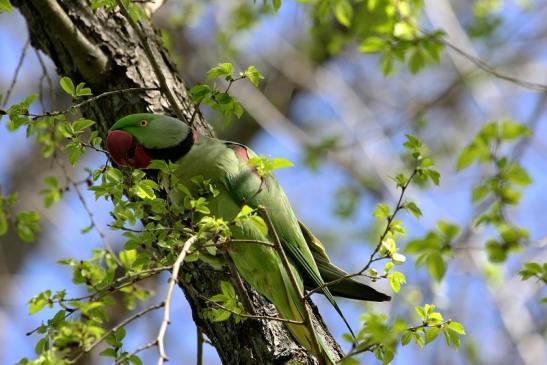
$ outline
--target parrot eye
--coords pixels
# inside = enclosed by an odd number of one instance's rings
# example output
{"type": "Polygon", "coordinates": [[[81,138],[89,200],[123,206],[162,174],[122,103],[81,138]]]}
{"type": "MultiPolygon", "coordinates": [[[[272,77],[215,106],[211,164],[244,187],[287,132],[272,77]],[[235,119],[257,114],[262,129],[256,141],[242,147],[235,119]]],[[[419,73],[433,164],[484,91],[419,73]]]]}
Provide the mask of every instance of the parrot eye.
{"type": "Polygon", "coordinates": [[[146,120],[140,120],[138,124],[139,124],[140,127],[146,127],[148,123],[148,121],[146,120]]]}

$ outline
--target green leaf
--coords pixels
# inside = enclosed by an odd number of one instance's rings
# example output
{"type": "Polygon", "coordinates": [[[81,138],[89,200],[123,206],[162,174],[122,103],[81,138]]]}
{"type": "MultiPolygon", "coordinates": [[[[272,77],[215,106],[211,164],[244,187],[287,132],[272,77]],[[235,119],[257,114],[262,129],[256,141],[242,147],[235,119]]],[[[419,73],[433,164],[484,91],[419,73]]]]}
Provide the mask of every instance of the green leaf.
{"type": "Polygon", "coordinates": [[[428,270],[434,279],[440,282],[443,278],[446,271],[446,265],[441,254],[438,252],[430,252],[428,256],[427,263],[428,270]]]}
{"type": "Polygon", "coordinates": [[[278,11],[280,9],[282,2],[281,0],[272,0],[272,4],[275,11],[278,11]]]}
{"type": "Polygon", "coordinates": [[[438,186],[440,182],[440,174],[437,170],[431,169],[426,169],[425,172],[429,178],[434,184],[438,186]]]}
{"type": "Polygon", "coordinates": [[[152,180],[148,179],[143,179],[136,184],[132,189],[132,192],[142,199],[148,199],[153,200],[157,198],[154,191],[159,189],[158,184],[152,180]]]}
{"type": "Polygon", "coordinates": [[[460,231],[460,227],[457,225],[441,220],[437,221],[437,226],[440,232],[441,232],[445,235],[448,240],[450,240],[454,238],[458,235],[460,231]]]}
{"type": "Polygon", "coordinates": [[[508,251],[507,247],[501,244],[494,240],[488,240],[486,243],[486,249],[488,256],[489,260],[494,263],[499,263],[504,262],[507,258],[508,251]]]}
{"type": "Polygon", "coordinates": [[[111,348],[106,348],[106,349],[100,352],[99,354],[100,356],[109,357],[114,357],[114,359],[117,355],[115,349],[111,348]]]}
{"type": "Polygon", "coordinates": [[[79,97],[84,96],[92,96],[92,93],[90,88],[89,87],[85,87],[85,83],[82,82],[77,85],[75,93],[77,94],[75,95],[79,97]]]}
{"type": "Polygon", "coordinates": [[[518,273],[521,277],[522,280],[526,280],[532,277],[536,277],[540,278],[547,283],[547,278],[544,277],[547,275],[547,262],[543,266],[538,263],[534,262],[529,262],[524,264],[522,269],[518,273]]]}
{"type": "Polygon", "coordinates": [[[249,66],[246,71],[244,71],[241,75],[246,77],[255,87],[258,87],[260,79],[264,79],[264,76],[257,70],[255,66],[249,66]]]}
{"type": "Polygon", "coordinates": [[[389,205],[388,205],[384,203],[380,203],[378,204],[377,204],[374,210],[372,215],[377,218],[383,219],[389,217],[391,213],[391,209],[390,209],[389,205]]]}
{"type": "Polygon", "coordinates": [[[448,327],[445,327],[443,334],[444,334],[447,345],[449,346],[453,345],[457,349],[460,345],[460,339],[458,333],[448,327]]]}
{"type": "Polygon", "coordinates": [[[136,355],[133,355],[129,357],[129,361],[135,365],[143,365],[143,363],[141,359],[136,355]]]}
{"type": "Polygon", "coordinates": [[[121,262],[126,269],[131,269],[133,264],[137,258],[137,251],[133,249],[131,250],[124,250],[119,253],[119,257],[121,262]]]}
{"type": "Polygon", "coordinates": [[[50,308],[53,304],[53,302],[51,296],[51,291],[49,290],[45,290],[47,291],[42,292],[29,300],[29,314],[31,315],[36,313],[43,309],[47,304],[50,308]]]}
{"type": "Polygon", "coordinates": [[[437,327],[430,327],[432,328],[427,328],[425,331],[425,344],[427,344],[433,341],[438,335],[441,331],[441,329],[437,327]]]}
{"type": "Polygon", "coordinates": [[[335,0],[333,7],[334,13],[337,20],[343,25],[350,28],[353,15],[353,8],[351,4],[348,0],[335,0]]]}
{"type": "Polygon", "coordinates": [[[480,158],[485,155],[489,155],[489,150],[487,145],[483,143],[478,143],[474,142],[464,148],[460,154],[457,161],[456,166],[456,170],[460,171],[472,164],[476,160],[480,158]]]}
{"type": "Polygon", "coordinates": [[[12,6],[9,0],[0,0],[0,13],[5,12],[9,12],[10,14],[13,10],[12,6]]]}
{"type": "Polygon", "coordinates": [[[423,215],[422,214],[422,213],[418,206],[413,202],[407,202],[402,206],[409,211],[417,218],[418,218],[423,215]]]}
{"type": "Polygon", "coordinates": [[[259,231],[262,235],[267,235],[268,233],[268,227],[264,220],[259,216],[258,215],[254,215],[250,217],[250,219],[252,223],[259,231]]]}
{"type": "Polygon", "coordinates": [[[407,139],[403,144],[403,146],[407,149],[411,151],[416,151],[422,148],[423,144],[418,138],[410,134],[404,134],[407,139]]]}
{"type": "Polygon", "coordinates": [[[461,323],[455,321],[451,321],[448,325],[447,327],[459,334],[461,335],[465,335],[466,333],[464,327],[461,323]]]}
{"type": "Polygon", "coordinates": [[[408,63],[408,67],[409,71],[413,74],[415,74],[422,69],[425,65],[425,60],[424,53],[417,47],[411,55],[408,63]]]}
{"type": "Polygon", "coordinates": [[[47,176],[44,180],[48,188],[40,191],[40,194],[44,195],[44,204],[47,209],[54,203],[60,200],[62,195],[56,178],[52,176],[47,176]]]}
{"type": "Polygon", "coordinates": [[[235,298],[236,295],[235,290],[233,286],[230,282],[226,281],[221,281],[220,284],[221,292],[228,298],[235,298]]]}
{"type": "Polygon", "coordinates": [[[396,23],[393,29],[393,35],[396,37],[406,39],[410,39],[414,36],[415,30],[409,23],[405,21],[401,21],[401,22],[396,23]]]}
{"type": "Polygon", "coordinates": [[[413,337],[416,344],[421,348],[423,348],[425,344],[425,340],[424,339],[419,333],[415,332],[413,332],[413,337]]]}
{"type": "Polygon", "coordinates": [[[399,292],[401,284],[405,284],[406,282],[406,278],[404,274],[396,271],[391,273],[388,276],[390,285],[395,293],[399,292]]]}
{"type": "Polygon", "coordinates": [[[7,112],[9,116],[9,120],[7,126],[9,131],[13,131],[26,124],[28,125],[30,121],[30,117],[28,115],[28,110],[31,104],[37,99],[38,95],[36,94],[31,94],[19,103],[13,105],[9,108],[7,112]]]}
{"type": "Polygon", "coordinates": [[[257,172],[261,177],[265,177],[271,174],[272,171],[276,169],[291,167],[293,166],[292,162],[287,159],[283,158],[276,158],[270,159],[265,156],[254,156],[247,161],[247,166],[255,167],[257,172]]]}
{"type": "Polygon", "coordinates": [[[2,236],[6,234],[8,230],[8,222],[7,217],[5,213],[0,206],[0,236],[2,236]]]}
{"type": "Polygon", "coordinates": [[[385,51],[387,52],[384,52],[380,61],[381,69],[384,76],[387,76],[393,72],[393,64],[394,62],[393,53],[389,51],[385,51]]]}
{"type": "Polygon", "coordinates": [[[361,363],[356,359],[352,357],[346,357],[341,360],[341,361],[336,364],[341,365],[360,365],[361,363]]]}
{"type": "Polygon", "coordinates": [[[531,272],[535,274],[539,274],[543,272],[542,266],[538,263],[533,262],[529,262],[525,264],[524,263],[523,269],[531,272]]]}
{"type": "Polygon", "coordinates": [[[509,120],[502,120],[500,123],[501,130],[500,133],[500,138],[506,140],[512,140],[521,137],[529,137],[532,135],[532,131],[528,127],[523,124],[509,120]]]}
{"type": "Polygon", "coordinates": [[[405,346],[410,343],[410,342],[412,338],[412,332],[410,331],[405,331],[402,336],[401,341],[402,345],[405,346]]]}
{"type": "Polygon", "coordinates": [[[528,173],[523,167],[516,163],[511,163],[506,171],[506,176],[507,180],[517,185],[524,186],[528,185],[532,183],[532,179],[530,177],[528,173]]]}
{"type": "Polygon", "coordinates": [[[216,66],[210,69],[207,73],[207,80],[208,80],[221,76],[231,77],[231,76],[233,72],[233,65],[230,63],[221,63],[216,66]]]}
{"type": "Polygon", "coordinates": [[[85,149],[83,145],[78,141],[74,141],[74,142],[67,143],[64,148],[64,149],[69,155],[69,160],[72,166],[75,166],[81,156],[85,153],[85,149]]]}
{"type": "Polygon", "coordinates": [[[190,95],[193,103],[196,104],[200,104],[205,98],[210,97],[211,94],[213,90],[212,90],[211,86],[210,86],[206,84],[200,84],[193,86],[190,90],[190,95]]]}
{"type": "Polygon", "coordinates": [[[398,188],[402,188],[404,186],[408,183],[408,177],[402,173],[401,173],[390,179],[394,180],[396,183],[398,188]]]}
{"type": "Polygon", "coordinates": [[[272,170],[278,169],[285,168],[293,167],[294,165],[291,161],[285,158],[274,158],[270,160],[270,165],[272,170]]]}
{"type": "Polygon", "coordinates": [[[481,137],[484,141],[489,142],[496,140],[499,136],[499,123],[497,122],[489,122],[484,125],[481,129],[477,137],[481,137]]]}
{"type": "Polygon", "coordinates": [[[486,197],[491,191],[491,187],[489,185],[485,184],[480,184],[475,186],[474,186],[472,190],[472,202],[476,203],[480,201],[486,197]]]}
{"type": "Polygon", "coordinates": [[[72,127],[75,132],[81,132],[97,123],[95,123],[95,121],[88,119],[83,118],[77,120],[72,123],[72,127]]]}
{"type": "Polygon", "coordinates": [[[69,77],[65,76],[60,79],[60,85],[63,90],[69,95],[73,97],[77,96],[76,95],[76,90],[75,86],[73,82],[69,77]]]}
{"type": "Polygon", "coordinates": [[[387,41],[381,38],[372,36],[374,37],[369,37],[364,40],[360,45],[359,47],[359,51],[365,53],[375,53],[383,51],[388,45],[387,41]]]}
{"type": "Polygon", "coordinates": [[[416,306],[415,309],[415,310],[423,322],[425,320],[427,316],[425,309],[420,306],[416,306]]]}
{"type": "MultiPolygon", "coordinates": [[[[126,334],[126,331],[124,327],[120,327],[115,333],[118,340],[121,341],[125,338],[126,334]]],[[[120,343],[121,345],[121,342],[120,343]]]]}
{"type": "Polygon", "coordinates": [[[40,231],[40,227],[38,223],[40,219],[40,215],[36,212],[32,211],[22,212],[17,213],[16,218],[16,222],[15,224],[17,233],[21,240],[25,242],[31,242],[35,240],[35,235],[40,231]]]}

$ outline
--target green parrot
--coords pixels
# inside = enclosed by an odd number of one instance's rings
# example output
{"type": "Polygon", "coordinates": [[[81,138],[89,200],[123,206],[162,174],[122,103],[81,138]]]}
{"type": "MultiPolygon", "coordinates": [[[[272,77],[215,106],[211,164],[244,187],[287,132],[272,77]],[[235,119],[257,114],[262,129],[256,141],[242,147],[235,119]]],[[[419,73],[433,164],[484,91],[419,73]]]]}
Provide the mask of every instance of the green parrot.
{"type": "MultiPolygon", "coordinates": [[[[273,175],[260,176],[254,167],[246,162],[256,155],[250,148],[240,144],[216,139],[201,135],[179,120],[168,116],[144,113],[129,115],[117,121],[110,129],[106,143],[107,149],[116,164],[142,169],[147,167],[152,160],[172,161],[177,164],[176,176],[194,193],[190,179],[197,175],[210,180],[220,192],[215,198],[211,197],[208,204],[211,214],[228,222],[232,222],[245,204],[252,208],[265,207],[290,262],[292,271],[297,279],[298,287],[294,287],[278,253],[274,248],[261,244],[235,243],[228,245],[227,251],[243,279],[275,305],[282,318],[303,321],[304,309],[299,299],[306,289],[310,290],[348,274],[331,263],[320,241],[297,219],[285,194],[273,175]]],[[[368,301],[389,301],[390,297],[356,280],[347,279],[334,285],[324,287],[321,291],[348,325],[332,295],[368,301]]],[[[248,239],[272,242],[270,235],[264,235],[257,226],[244,219],[241,224],[232,226],[232,236],[237,239],[248,239]]],[[[314,333],[310,333],[306,326],[286,323],[292,335],[302,346],[311,351],[314,333]]],[[[317,338],[322,357],[327,364],[334,363],[333,357],[327,350],[321,339],[317,338]]]]}

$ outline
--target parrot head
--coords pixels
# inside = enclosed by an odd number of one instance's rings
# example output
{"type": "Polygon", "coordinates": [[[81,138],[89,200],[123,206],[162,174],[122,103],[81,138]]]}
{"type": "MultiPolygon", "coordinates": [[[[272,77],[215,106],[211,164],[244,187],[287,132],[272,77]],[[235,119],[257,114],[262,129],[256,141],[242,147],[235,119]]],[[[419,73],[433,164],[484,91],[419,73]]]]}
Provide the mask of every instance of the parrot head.
{"type": "Polygon", "coordinates": [[[191,129],[180,120],[168,116],[145,113],[140,113],[126,116],[120,119],[110,128],[106,142],[106,147],[112,158],[116,164],[124,166],[130,166],[134,168],[146,168],[150,163],[152,159],[165,158],[172,160],[170,156],[174,153],[182,154],[185,146],[178,146],[187,142],[191,144],[194,141],[188,141],[193,134],[191,129]]]}

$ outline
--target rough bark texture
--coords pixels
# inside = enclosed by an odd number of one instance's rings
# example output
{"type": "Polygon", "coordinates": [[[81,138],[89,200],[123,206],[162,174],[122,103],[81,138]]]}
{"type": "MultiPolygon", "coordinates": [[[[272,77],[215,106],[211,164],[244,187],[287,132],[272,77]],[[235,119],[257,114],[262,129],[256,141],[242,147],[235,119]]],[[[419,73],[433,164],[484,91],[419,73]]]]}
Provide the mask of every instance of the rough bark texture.
{"type": "MultiPolygon", "coordinates": [[[[70,76],[75,82],[85,81],[91,87],[95,95],[108,91],[132,88],[150,88],[159,87],[159,83],[134,31],[119,12],[108,13],[101,10],[93,12],[86,2],[74,0],[11,0],[26,18],[33,46],[48,54],[56,65],[58,74],[70,76]]],[[[202,319],[200,314],[207,304],[191,290],[185,290],[186,297],[191,305],[194,319],[216,348],[224,364],[281,364],[295,362],[311,364],[316,362],[305,350],[296,344],[280,321],[247,320],[239,324],[229,321],[214,323],[202,319]]],[[[172,115],[167,99],[158,91],[141,91],[134,93],[126,93],[100,99],[82,111],[85,116],[96,120],[103,135],[114,121],[127,114],[146,111],[172,115]]],[[[187,96],[185,85],[168,58],[154,31],[148,24],[144,24],[144,31],[170,88],[182,105],[184,114],[188,121],[193,112],[193,107],[187,96]]],[[[229,280],[226,273],[215,271],[203,263],[185,267],[193,273],[192,286],[206,298],[218,293],[220,280],[229,280]]],[[[274,307],[254,291],[247,288],[258,315],[276,315],[274,307]]],[[[212,129],[198,113],[193,125],[205,134],[213,135],[212,129]]],[[[316,315],[324,331],[324,338],[337,353],[342,353],[318,315],[316,315]]]]}

